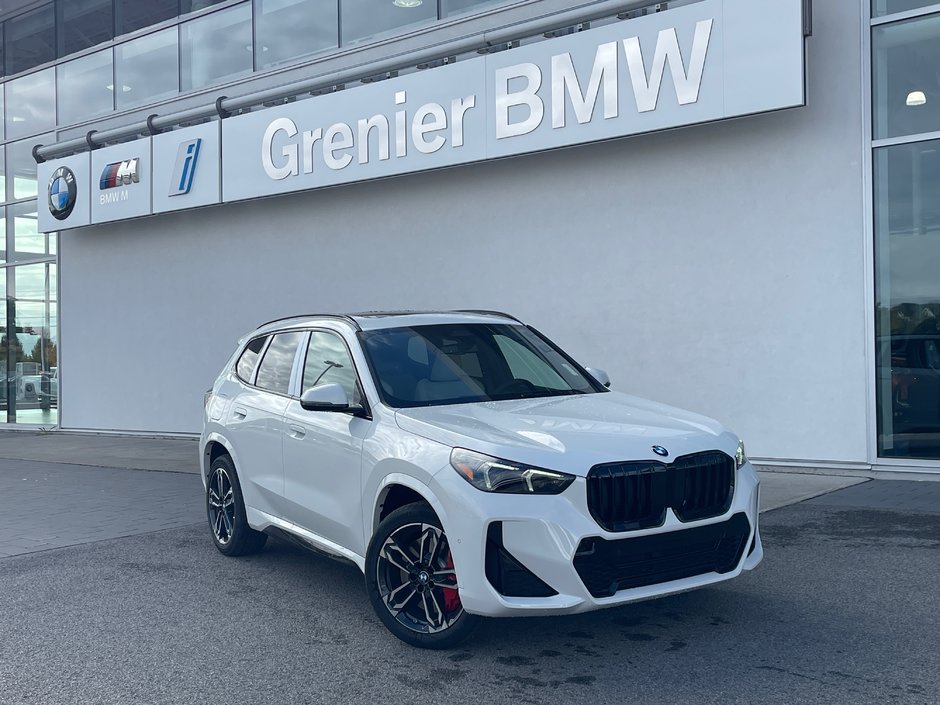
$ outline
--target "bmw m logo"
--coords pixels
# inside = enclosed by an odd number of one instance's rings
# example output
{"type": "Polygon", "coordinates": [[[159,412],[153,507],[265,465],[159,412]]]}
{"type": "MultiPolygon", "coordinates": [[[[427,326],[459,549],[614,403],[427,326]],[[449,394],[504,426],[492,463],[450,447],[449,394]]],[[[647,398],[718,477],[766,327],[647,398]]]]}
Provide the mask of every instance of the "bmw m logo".
{"type": "Polygon", "coordinates": [[[656,454],[662,457],[667,457],[669,454],[667,450],[664,447],[657,445],[652,446],[652,451],[656,454]]]}
{"type": "Polygon", "coordinates": [[[65,220],[70,216],[75,206],[77,195],[77,189],[75,175],[68,167],[59,167],[52,175],[48,188],[48,204],[51,215],[58,220],[65,220]]]}
{"type": "Polygon", "coordinates": [[[99,182],[99,189],[104,190],[132,184],[133,183],[139,183],[139,157],[134,159],[113,163],[106,165],[102,172],[99,182]]]}

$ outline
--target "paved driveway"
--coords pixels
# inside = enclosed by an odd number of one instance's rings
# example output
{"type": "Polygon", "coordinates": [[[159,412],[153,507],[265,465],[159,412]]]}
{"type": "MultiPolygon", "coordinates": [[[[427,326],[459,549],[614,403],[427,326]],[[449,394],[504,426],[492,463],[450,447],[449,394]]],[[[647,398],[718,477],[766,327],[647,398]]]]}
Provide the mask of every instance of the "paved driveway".
{"type": "Polygon", "coordinates": [[[937,586],[940,582],[940,483],[871,482],[761,515],[767,558],[758,570],[728,584],[649,602],[575,617],[489,621],[476,639],[454,652],[433,653],[411,649],[389,636],[372,612],[356,569],[273,541],[261,555],[228,560],[213,548],[187,482],[199,478],[171,475],[163,480],[166,506],[177,505],[180,522],[191,516],[196,525],[0,559],[0,703],[273,703],[448,703],[582,703],[620,705],[627,703],[858,704],[937,704],[940,687],[937,586]]]}

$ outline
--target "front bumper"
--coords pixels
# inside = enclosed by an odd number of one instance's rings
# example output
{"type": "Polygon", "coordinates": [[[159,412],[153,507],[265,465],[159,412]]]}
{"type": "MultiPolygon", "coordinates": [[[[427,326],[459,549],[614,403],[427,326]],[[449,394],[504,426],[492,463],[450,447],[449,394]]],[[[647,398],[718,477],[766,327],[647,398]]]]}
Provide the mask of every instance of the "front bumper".
{"type": "MultiPolygon", "coordinates": [[[[445,470],[434,475],[432,488],[445,510],[441,518],[448,536],[457,572],[462,604],[469,613],[490,616],[550,615],[583,612],[688,590],[730,579],[757,566],[764,557],[758,527],[759,480],[751,465],[747,463],[738,473],[731,506],[723,515],[684,524],[668,509],[664,525],[650,529],[613,533],[602,530],[588,510],[585,478],[579,478],[562,494],[555,496],[498,495],[482,492],[470,486],[456,472],[445,470]],[[747,537],[739,559],[724,567],[722,573],[711,571],[670,580],[676,572],[664,571],[665,581],[618,590],[609,597],[594,597],[575,567],[575,558],[583,539],[598,538],[626,547],[625,541],[650,536],[673,534],[648,543],[659,545],[664,543],[681,544],[683,536],[674,532],[690,531],[720,524],[742,526],[740,517],[734,525],[731,519],[740,513],[746,517],[747,537]],[[486,576],[486,539],[489,526],[495,522],[501,522],[502,546],[530,572],[558,594],[548,597],[507,597],[498,593],[486,576]]],[[[714,534],[718,527],[696,532],[700,539],[714,534]]]]}

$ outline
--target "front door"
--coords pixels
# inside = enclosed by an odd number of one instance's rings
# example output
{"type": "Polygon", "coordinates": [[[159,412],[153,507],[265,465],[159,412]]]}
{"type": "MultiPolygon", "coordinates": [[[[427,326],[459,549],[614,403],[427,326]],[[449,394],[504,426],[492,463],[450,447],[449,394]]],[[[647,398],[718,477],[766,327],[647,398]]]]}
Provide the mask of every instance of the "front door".
{"type": "MultiPolygon", "coordinates": [[[[339,412],[313,412],[304,410],[296,397],[288,403],[285,415],[283,443],[284,489],[284,518],[361,556],[365,553],[362,525],[361,458],[363,439],[373,425],[370,420],[339,412]]],[[[361,397],[356,370],[345,342],[337,333],[326,331],[312,331],[302,364],[300,393],[320,384],[337,383],[344,387],[351,403],[359,403],[361,397]]]]}

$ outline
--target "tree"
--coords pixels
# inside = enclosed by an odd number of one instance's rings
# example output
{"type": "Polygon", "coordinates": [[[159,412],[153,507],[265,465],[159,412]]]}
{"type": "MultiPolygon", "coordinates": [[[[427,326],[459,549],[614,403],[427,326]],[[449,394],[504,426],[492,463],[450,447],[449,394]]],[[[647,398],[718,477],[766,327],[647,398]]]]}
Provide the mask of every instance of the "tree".
{"type": "Polygon", "coordinates": [[[52,340],[44,338],[40,338],[34,346],[30,356],[25,360],[37,363],[45,363],[45,369],[57,366],[57,349],[56,345],[52,340]],[[41,347],[45,343],[45,354],[43,358],[43,351],[41,347]]]}

